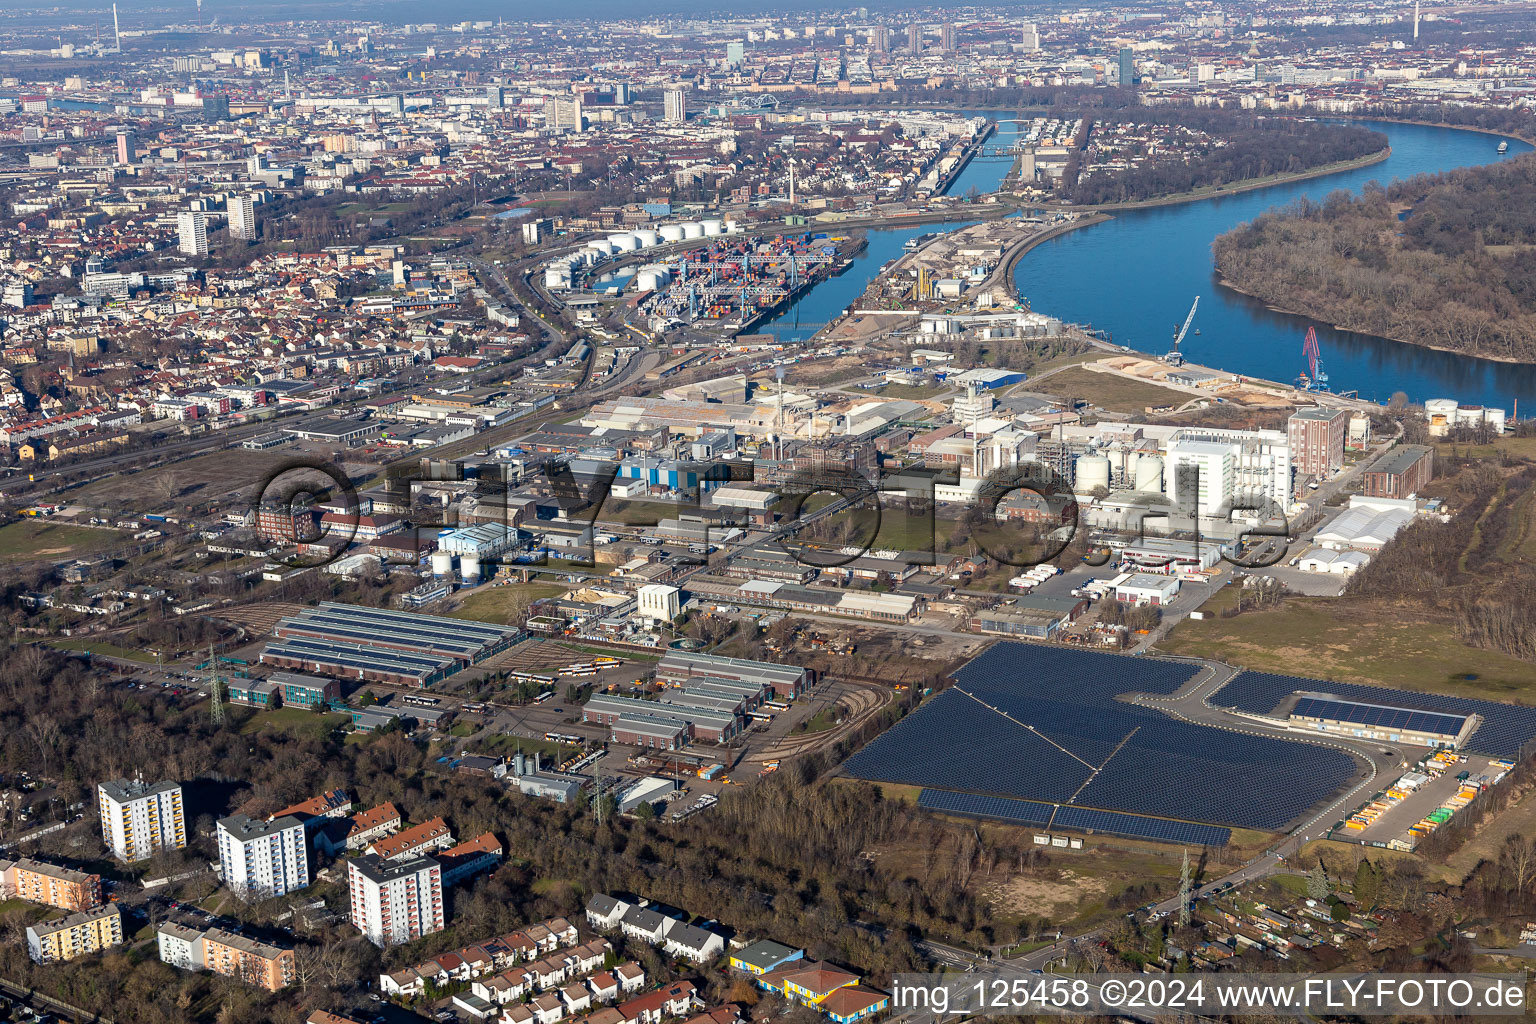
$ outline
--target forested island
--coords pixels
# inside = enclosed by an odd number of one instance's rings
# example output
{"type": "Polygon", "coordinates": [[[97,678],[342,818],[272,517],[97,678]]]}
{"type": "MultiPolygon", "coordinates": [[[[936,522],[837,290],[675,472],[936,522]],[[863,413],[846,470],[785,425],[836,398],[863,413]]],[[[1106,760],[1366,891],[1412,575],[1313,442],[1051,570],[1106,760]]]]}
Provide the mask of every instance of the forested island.
{"type": "Polygon", "coordinates": [[[1280,309],[1309,316],[1351,330],[1418,345],[1499,360],[1536,360],[1536,156],[1526,155],[1480,167],[1409,179],[1384,187],[1372,182],[1358,198],[1339,190],[1319,204],[1304,199],[1219,236],[1213,245],[1217,268],[1227,284],[1280,309]]]}
{"type": "MultiPolygon", "coordinates": [[[[1223,111],[1180,108],[1176,110],[1122,112],[1149,132],[1173,126],[1197,130],[1209,140],[1206,145],[1191,147],[1163,146],[1164,156],[1153,155],[1125,168],[1078,172],[1070,162],[1060,189],[1061,198],[1078,205],[1138,202],[1205,189],[1235,186],[1257,179],[1300,173],[1387,152],[1387,136],[1367,128],[1223,111]]],[[[1091,163],[1093,156],[1091,141],[1084,158],[1091,163]]]]}

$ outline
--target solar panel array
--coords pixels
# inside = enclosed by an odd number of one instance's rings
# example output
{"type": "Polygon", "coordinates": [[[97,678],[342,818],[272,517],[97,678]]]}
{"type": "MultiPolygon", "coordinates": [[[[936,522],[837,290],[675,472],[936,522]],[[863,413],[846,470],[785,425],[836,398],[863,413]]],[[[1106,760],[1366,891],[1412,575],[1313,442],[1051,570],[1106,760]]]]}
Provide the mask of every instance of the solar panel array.
{"type": "Polygon", "coordinates": [[[1375,729],[1456,736],[1464,725],[1467,717],[1377,705],[1309,697],[1302,697],[1297,702],[1291,714],[1298,716],[1337,721],[1365,726],[1375,729]]]}
{"type": "Polygon", "coordinates": [[[967,665],[956,676],[956,687],[938,696],[849,759],[844,770],[858,778],[1029,800],[1072,803],[1084,807],[1278,831],[1309,808],[1343,789],[1356,770],[1345,753],[1316,745],[1249,735],[1180,721],[1157,710],[1114,700],[1121,693],[1172,694],[1198,671],[1197,666],[1173,661],[1001,642],[967,665]]]}
{"type": "Polygon", "coordinates": [[[1059,806],[1018,799],[940,790],[924,789],[919,795],[918,806],[935,811],[984,818],[1037,827],[1158,840],[1198,846],[1225,846],[1230,840],[1230,829],[1213,826],[1072,806],[1059,806]]]}
{"type": "Polygon", "coordinates": [[[1209,699],[1213,704],[1261,715],[1271,715],[1287,696],[1299,692],[1322,693],[1338,699],[1460,715],[1479,714],[1484,721],[1462,746],[1465,751],[1494,757],[1519,758],[1522,747],[1536,738],[1536,707],[1513,705],[1492,701],[1282,675],[1244,671],[1209,699]]]}

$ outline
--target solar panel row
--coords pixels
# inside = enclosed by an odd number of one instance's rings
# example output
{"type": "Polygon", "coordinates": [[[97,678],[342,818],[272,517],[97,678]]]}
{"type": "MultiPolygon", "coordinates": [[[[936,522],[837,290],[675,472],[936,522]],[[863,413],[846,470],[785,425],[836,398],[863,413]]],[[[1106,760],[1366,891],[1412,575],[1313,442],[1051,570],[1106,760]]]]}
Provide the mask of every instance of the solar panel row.
{"type": "Polygon", "coordinates": [[[1466,722],[1466,717],[1376,705],[1303,697],[1296,702],[1292,715],[1343,722],[1382,729],[1455,736],[1466,722]]]}
{"type": "Polygon", "coordinates": [[[919,795],[918,806],[939,812],[964,815],[1038,827],[1046,827],[1133,838],[1144,838],[1200,846],[1225,846],[1230,840],[1230,829],[1211,826],[1073,806],[1058,806],[1024,800],[924,788],[919,795]]]}
{"type": "Polygon", "coordinates": [[[1244,671],[1238,675],[1211,698],[1213,704],[1261,715],[1271,715],[1287,696],[1296,693],[1323,693],[1340,699],[1462,715],[1479,714],[1484,721],[1462,746],[1466,751],[1495,757],[1518,758],[1523,746],[1536,737],[1536,708],[1478,699],[1417,692],[1283,675],[1244,671]]]}
{"type": "Polygon", "coordinates": [[[918,710],[848,760],[844,770],[855,777],[973,793],[1061,803],[1193,821],[1277,830],[1343,787],[1354,774],[1354,763],[1342,752],[1310,744],[1260,737],[1188,723],[1114,697],[1132,691],[1163,695],[1177,691],[1199,668],[1179,662],[1010,643],[997,644],[956,673],[956,686],[918,710]]]}

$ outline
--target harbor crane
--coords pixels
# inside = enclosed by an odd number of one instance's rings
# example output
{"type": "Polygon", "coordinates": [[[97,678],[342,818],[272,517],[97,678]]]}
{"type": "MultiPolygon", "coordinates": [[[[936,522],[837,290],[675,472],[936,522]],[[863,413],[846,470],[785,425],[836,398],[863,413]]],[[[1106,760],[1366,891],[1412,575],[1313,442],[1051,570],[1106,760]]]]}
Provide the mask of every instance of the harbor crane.
{"type": "Polygon", "coordinates": [[[1181,366],[1184,362],[1184,356],[1179,350],[1179,346],[1189,331],[1197,310],[1200,297],[1197,295],[1181,327],[1177,329],[1174,335],[1171,350],[1164,356],[1164,361],[1173,366],[1181,366]]]}

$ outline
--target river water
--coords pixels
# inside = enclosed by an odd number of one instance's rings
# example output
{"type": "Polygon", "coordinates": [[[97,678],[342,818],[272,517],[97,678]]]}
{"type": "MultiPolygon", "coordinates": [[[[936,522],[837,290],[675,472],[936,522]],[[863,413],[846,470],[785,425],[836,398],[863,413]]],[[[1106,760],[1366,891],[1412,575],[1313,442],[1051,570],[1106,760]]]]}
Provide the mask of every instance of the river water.
{"type": "MultiPolygon", "coordinates": [[[[1015,275],[1019,289],[1037,311],[1109,331],[1116,343],[1160,355],[1197,294],[1201,300],[1194,327],[1181,348],[1192,362],[1282,382],[1292,382],[1305,368],[1301,345],[1308,326],[1317,326],[1324,364],[1333,389],[1383,401],[1400,389],[1414,402],[1441,397],[1510,408],[1516,399],[1536,399],[1536,366],[1490,362],[1343,331],[1300,317],[1275,313],[1254,300],[1217,284],[1210,247],[1214,237],[1270,208],[1304,196],[1319,200],[1338,187],[1357,192],[1368,180],[1384,181],[1495,161],[1498,138],[1481,133],[1412,125],[1371,125],[1389,136],[1393,152],[1386,161],[1356,170],[1192,203],[1120,212],[1109,221],[1069,233],[1037,247],[1021,260],[1015,275]]],[[[869,247],[846,274],[817,286],[762,329],[788,339],[805,339],[859,296],[882,264],[901,254],[907,238],[959,226],[947,224],[869,232],[869,247]]],[[[948,191],[956,196],[995,189],[1012,164],[1008,158],[976,158],[948,191]]],[[[1016,127],[1003,121],[992,143],[1007,146],[1016,127]]],[[[1510,139],[1509,155],[1532,150],[1531,145],[1510,139]]]]}

